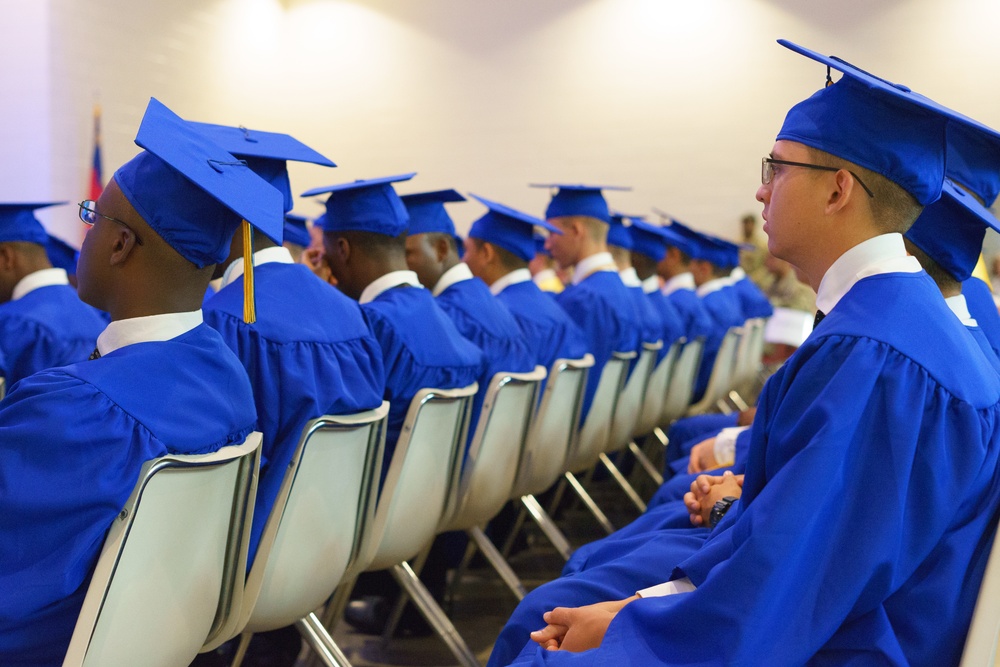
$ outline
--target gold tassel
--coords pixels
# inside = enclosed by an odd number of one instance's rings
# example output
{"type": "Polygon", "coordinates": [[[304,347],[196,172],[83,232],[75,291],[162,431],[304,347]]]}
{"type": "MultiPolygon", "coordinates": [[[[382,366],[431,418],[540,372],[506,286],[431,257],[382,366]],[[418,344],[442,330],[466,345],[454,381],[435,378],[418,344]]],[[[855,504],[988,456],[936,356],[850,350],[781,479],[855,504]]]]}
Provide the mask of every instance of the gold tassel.
{"type": "Polygon", "coordinates": [[[252,241],[253,231],[249,223],[244,219],[241,226],[243,239],[244,293],[244,321],[249,324],[254,323],[256,319],[254,284],[253,247],[252,241]]]}

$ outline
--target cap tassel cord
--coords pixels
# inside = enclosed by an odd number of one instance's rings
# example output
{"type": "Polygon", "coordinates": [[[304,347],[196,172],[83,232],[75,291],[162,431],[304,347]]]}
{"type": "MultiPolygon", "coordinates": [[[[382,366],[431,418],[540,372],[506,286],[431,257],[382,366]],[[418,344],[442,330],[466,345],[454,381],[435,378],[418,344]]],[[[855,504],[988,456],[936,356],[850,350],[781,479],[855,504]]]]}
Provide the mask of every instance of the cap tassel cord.
{"type": "Polygon", "coordinates": [[[243,318],[246,323],[250,324],[254,323],[256,319],[255,300],[254,281],[253,248],[252,239],[253,233],[250,225],[246,220],[242,220],[241,227],[243,240],[244,296],[244,309],[243,318]]]}

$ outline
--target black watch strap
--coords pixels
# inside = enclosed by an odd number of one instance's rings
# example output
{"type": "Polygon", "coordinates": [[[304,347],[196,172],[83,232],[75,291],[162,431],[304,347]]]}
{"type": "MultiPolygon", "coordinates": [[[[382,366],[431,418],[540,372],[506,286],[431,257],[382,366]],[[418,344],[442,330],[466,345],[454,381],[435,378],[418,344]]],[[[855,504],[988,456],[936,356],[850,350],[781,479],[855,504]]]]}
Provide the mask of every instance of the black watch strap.
{"type": "Polygon", "coordinates": [[[709,521],[709,527],[714,528],[728,511],[737,499],[737,497],[727,496],[715,503],[710,514],[709,521]]]}

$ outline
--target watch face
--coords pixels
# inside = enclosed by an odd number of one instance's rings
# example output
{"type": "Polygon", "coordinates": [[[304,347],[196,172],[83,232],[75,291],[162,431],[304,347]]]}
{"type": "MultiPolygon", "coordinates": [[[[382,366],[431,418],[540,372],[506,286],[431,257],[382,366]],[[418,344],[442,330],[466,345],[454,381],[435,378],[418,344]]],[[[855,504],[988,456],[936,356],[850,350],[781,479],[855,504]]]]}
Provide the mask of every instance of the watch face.
{"type": "Polygon", "coordinates": [[[710,514],[709,521],[709,526],[714,528],[738,498],[727,496],[715,503],[710,514]]]}

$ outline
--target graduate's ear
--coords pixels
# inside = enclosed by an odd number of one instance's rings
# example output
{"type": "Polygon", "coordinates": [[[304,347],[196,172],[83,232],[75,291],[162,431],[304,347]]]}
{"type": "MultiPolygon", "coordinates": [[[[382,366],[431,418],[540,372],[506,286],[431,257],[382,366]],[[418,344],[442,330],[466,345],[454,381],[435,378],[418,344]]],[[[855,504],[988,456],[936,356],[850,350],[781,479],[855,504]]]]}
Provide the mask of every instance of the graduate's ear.
{"type": "Polygon", "coordinates": [[[847,169],[841,169],[832,174],[832,179],[827,179],[827,182],[832,184],[833,188],[828,191],[826,205],[826,210],[827,214],[837,213],[845,207],[848,201],[859,192],[864,193],[862,189],[858,186],[855,178],[847,169]]]}
{"type": "Polygon", "coordinates": [[[449,240],[444,233],[436,236],[433,247],[437,263],[440,264],[444,262],[445,258],[449,255],[451,247],[449,240]]]}
{"type": "Polygon", "coordinates": [[[337,236],[334,245],[335,250],[340,256],[342,262],[347,263],[352,255],[352,248],[349,240],[342,236],[337,236]]]}
{"type": "Polygon", "coordinates": [[[137,246],[137,238],[134,232],[129,228],[119,224],[114,226],[117,228],[111,237],[111,243],[110,264],[113,266],[124,264],[137,246]]]}
{"type": "Polygon", "coordinates": [[[7,243],[0,243],[0,271],[9,271],[13,268],[15,261],[15,253],[12,245],[7,243]]]}

